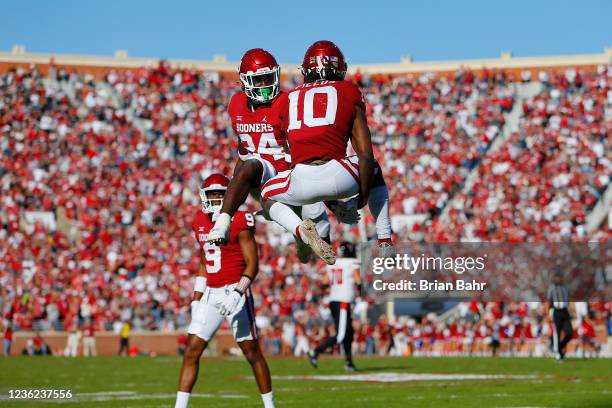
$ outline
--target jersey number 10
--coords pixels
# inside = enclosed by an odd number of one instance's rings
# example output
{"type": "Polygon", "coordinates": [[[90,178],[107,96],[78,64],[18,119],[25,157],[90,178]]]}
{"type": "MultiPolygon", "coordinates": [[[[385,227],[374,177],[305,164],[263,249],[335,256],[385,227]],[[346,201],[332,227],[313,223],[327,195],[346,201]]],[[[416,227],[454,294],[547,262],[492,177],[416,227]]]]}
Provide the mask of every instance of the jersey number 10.
{"type": "Polygon", "coordinates": [[[295,90],[288,94],[289,102],[289,116],[290,122],[288,130],[294,130],[302,128],[302,122],[308,127],[313,127],[329,125],[334,123],[336,118],[338,98],[337,97],[337,90],[332,86],[322,86],[324,87],[312,88],[304,92],[303,103],[303,116],[302,120],[298,120],[298,105],[301,94],[303,90],[295,90]],[[327,98],[327,103],[324,117],[314,117],[314,99],[316,94],[325,94],[327,98]]]}

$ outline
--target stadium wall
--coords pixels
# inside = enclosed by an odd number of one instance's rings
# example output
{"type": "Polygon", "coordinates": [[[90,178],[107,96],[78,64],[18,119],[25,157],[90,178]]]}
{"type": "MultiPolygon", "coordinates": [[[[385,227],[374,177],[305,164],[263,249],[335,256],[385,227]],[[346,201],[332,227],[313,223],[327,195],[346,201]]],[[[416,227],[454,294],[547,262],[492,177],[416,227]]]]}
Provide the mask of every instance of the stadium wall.
{"type": "MultiPolygon", "coordinates": [[[[183,331],[163,333],[152,331],[148,332],[131,332],[129,339],[129,347],[137,347],[141,354],[172,355],[177,355],[178,346],[177,341],[178,337],[185,334],[183,331]]],[[[120,338],[116,332],[99,332],[95,334],[97,355],[107,356],[118,355],[120,338]]],[[[237,347],[229,330],[220,330],[216,334],[214,339],[210,342],[207,353],[214,356],[219,356],[228,354],[232,348],[237,347]]],[[[41,336],[54,355],[62,355],[67,343],[69,332],[40,332],[41,336]]],[[[10,355],[20,355],[27,346],[27,342],[35,336],[35,332],[15,332],[10,355]]],[[[78,350],[78,355],[83,355],[82,338],[78,350]]]]}
{"type": "MultiPolygon", "coordinates": [[[[415,62],[409,57],[403,57],[399,63],[369,64],[349,64],[349,74],[358,72],[373,75],[397,75],[410,73],[417,74],[428,72],[447,74],[462,68],[478,72],[484,70],[503,70],[518,80],[522,71],[529,70],[534,74],[543,69],[549,71],[562,70],[576,66],[586,71],[595,70],[599,65],[612,63],[612,48],[607,48],[600,54],[530,57],[515,57],[509,52],[503,52],[499,58],[443,61],[415,62]]],[[[99,78],[112,69],[119,70],[136,70],[142,67],[156,66],[160,58],[139,58],[129,57],[126,51],[117,51],[114,56],[93,56],[26,52],[25,47],[17,45],[10,52],[0,52],[0,72],[6,72],[9,68],[37,66],[46,76],[50,63],[57,67],[63,67],[81,73],[89,73],[99,78]]],[[[208,72],[220,72],[224,78],[237,78],[237,62],[230,62],[222,55],[217,55],[211,61],[197,60],[168,60],[171,66],[183,68],[194,68],[208,72]]],[[[282,64],[282,72],[291,75],[299,74],[298,64],[282,64]]]]}

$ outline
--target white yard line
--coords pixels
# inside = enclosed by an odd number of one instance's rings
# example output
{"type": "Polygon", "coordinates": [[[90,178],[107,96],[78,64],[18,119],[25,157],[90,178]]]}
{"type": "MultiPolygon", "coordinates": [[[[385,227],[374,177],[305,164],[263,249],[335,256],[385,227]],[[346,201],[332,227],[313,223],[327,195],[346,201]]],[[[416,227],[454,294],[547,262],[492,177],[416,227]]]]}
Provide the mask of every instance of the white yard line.
{"type": "Polygon", "coordinates": [[[446,381],[469,380],[519,379],[537,379],[536,375],[514,375],[492,374],[419,374],[397,373],[389,372],[389,373],[338,375],[312,375],[290,376],[274,376],[273,378],[277,380],[308,380],[331,381],[349,381],[372,382],[400,382],[423,381],[446,381]]]}
{"type": "MultiPolygon", "coordinates": [[[[130,401],[172,399],[176,397],[175,393],[159,394],[152,394],[138,393],[133,391],[121,390],[116,391],[84,392],[75,392],[72,399],[61,400],[57,399],[36,400],[36,402],[57,403],[95,402],[116,401],[130,401]]],[[[227,394],[221,395],[202,393],[195,393],[190,397],[194,398],[221,399],[247,399],[247,395],[235,394],[227,394]]],[[[0,401],[8,401],[9,397],[0,396],[0,401]]]]}
{"type": "MultiPolygon", "coordinates": [[[[76,394],[76,401],[101,401],[124,400],[138,400],[161,399],[176,398],[176,393],[166,394],[143,394],[132,392],[124,392],[95,393],[87,394],[76,394]]],[[[220,395],[200,393],[193,393],[190,398],[208,398],[231,399],[247,399],[247,395],[231,394],[220,395]]]]}

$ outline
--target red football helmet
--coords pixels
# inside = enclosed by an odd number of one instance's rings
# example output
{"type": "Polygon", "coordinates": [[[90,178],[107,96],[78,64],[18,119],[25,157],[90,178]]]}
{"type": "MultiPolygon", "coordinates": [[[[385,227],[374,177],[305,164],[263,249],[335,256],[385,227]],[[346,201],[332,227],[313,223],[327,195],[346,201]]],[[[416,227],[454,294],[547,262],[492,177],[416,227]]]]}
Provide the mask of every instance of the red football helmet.
{"type": "Polygon", "coordinates": [[[221,191],[225,194],[230,181],[225,175],[219,173],[215,173],[206,178],[200,191],[200,195],[203,211],[207,213],[213,213],[217,212],[221,209],[223,202],[223,198],[208,198],[207,193],[214,191],[221,191]]]}
{"type": "Polygon", "coordinates": [[[331,41],[322,40],[316,42],[309,47],[305,54],[301,69],[305,82],[311,82],[319,79],[334,80],[343,80],[347,70],[347,65],[343,54],[339,48],[331,41]]]}
{"type": "Polygon", "coordinates": [[[280,93],[280,67],[274,57],[268,52],[260,48],[256,48],[246,52],[242,58],[239,69],[239,75],[245,92],[248,97],[254,101],[260,103],[268,103],[280,93]]]}

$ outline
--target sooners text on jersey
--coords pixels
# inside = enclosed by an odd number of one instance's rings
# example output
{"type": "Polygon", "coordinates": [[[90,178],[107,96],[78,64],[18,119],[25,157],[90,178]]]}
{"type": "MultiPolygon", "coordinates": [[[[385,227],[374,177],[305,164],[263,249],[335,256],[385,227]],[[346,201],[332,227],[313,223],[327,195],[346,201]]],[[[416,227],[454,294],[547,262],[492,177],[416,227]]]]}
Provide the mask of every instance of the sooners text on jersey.
{"type": "Polygon", "coordinates": [[[350,137],[355,116],[355,105],[365,110],[365,104],[359,88],[353,83],[346,81],[332,81],[320,80],[312,83],[307,83],[298,86],[288,93],[289,107],[289,125],[287,134],[291,155],[291,161],[293,166],[300,163],[306,163],[316,160],[327,160],[338,159],[346,157],[347,146],[350,137]]]}
{"type": "Polygon", "coordinates": [[[242,211],[237,211],[233,217],[230,226],[230,237],[229,242],[225,245],[219,246],[211,244],[207,242],[208,234],[214,225],[209,215],[199,211],[196,216],[193,222],[192,227],[196,240],[204,253],[206,261],[207,285],[211,287],[222,287],[222,286],[235,283],[239,281],[246,265],[238,239],[238,234],[244,230],[255,230],[255,220],[252,214],[242,211]]]}
{"type": "Polygon", "coordinates": [[[286,140],[285,132],[287,127],[286,120],[287,94],[282,92],[267,105],[261,105],[252,111],[248,99],[244,92],[239,92],[232,97],[228,109],[234,132],[239,136],[241,145],[252,155],[257,155],[270,162],[278,172],[284,171],[289,168],[289,157],[284,148],[286,140]]]}

